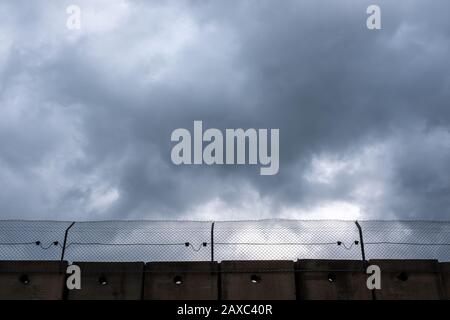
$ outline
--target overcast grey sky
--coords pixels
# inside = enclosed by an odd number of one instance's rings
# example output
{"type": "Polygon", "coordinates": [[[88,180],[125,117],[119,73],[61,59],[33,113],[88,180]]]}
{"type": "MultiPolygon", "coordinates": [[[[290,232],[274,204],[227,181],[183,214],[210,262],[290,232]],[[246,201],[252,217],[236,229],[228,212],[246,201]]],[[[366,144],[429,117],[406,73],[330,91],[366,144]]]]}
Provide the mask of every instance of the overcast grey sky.
{"type": "Polygon", "coordinates": [[[83,220],[126,219],[251,219],[274,217],[309,219],[372,219],[376,218],[449,219],[450,213],[450,2],[443,0],[352,0],[132,1],[107,0],[35,1],[1,0],[0,5],[0,218],[83,220]],[[205,128],[280,128],[280,170],[276,176],[259,176],[259,166],[175,166],[171,161],[171,132],[178,127],[192,129],[194,120],[202,120],[205,128]],[[365,9],[371,4],[379,4],[382,15],[382,30],[367,30],[365,9]],[[67,30],[66,6],[77,3],[82,9],[81,30],[67,30]]]}

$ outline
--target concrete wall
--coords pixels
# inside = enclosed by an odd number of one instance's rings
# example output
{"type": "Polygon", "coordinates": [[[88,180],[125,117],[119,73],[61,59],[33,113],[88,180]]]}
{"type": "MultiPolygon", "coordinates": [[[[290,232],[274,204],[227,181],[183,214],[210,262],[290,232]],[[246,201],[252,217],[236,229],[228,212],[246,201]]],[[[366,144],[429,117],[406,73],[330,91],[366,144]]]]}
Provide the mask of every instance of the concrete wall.
{"type": "Polygon", "coordinates": [[[294,265],[294,261],[224,261],[220,264],[207,262],[162,262],[146,264],[144,270],[144,263],[92,263],[86,262],[74,263],[82,267],[81,290],[66,290],[65,285],[67,263],[55,261],[0,261],[0,299],[140,299],[227,300],[231,299],[242,300],[251,299],[255,300],[276,299],[284,300],[299,299],[331,299],[336,300],[359,299],[450,299],[450,263],[439,263],[434,260],[372,260],[368,262],[381,267],[381,290],[375,290],[373,298],[371,291],[366,288],[367,275],[363,274],[361,261],[331,260],[300,260],[294,265]]]}
{"type": "Polygon", "coordinates": [[[297,275],[297,298],[301,300],[372,300],[372,292],[367,289],[366,283],[367,275],[365,274],[362,261],[344,260],[299,260],[296,265],[297,275]]]}
{"type": "Polygon", "coordinates": [[[378,265],[381,269],[382,274],[381,281],[381,290],[375,290],[376,299],[383,300],[390,300],[394,299],[411,300],[423,299],[430,300],[442,299],[442,287],[441,278],[439,272],[439,263],[435,260],[370,260],[369,264],[378,265]]]}
{"type": "Polygon", "coordinates": [[[221,266],[221,299],[227,300],[296,300],[295,278],[294,261],[222,261],[221,266]]]}
{"type": "Polygon", "coordinates": [[[61,300],[63,296],[65,281],[65,273],[67,266],[67,262],[49,261],[0,261],[0,300],[61,300]]]}
{"type": "Polygon", "coordinates": [[[145,269],[144,292],[144,299],[152,299],[157,300],[161,299],[170,300],[218,300],[218,275],[219,267],[217,262],[160,262],[158,263],[147,263],[145,269]]]}
{"type": "Polygon", "coordinates": [[[132,263],[113,263],[75,262],[81,269],[82,273],[81,284],[81,290],[68,290],[68,299],[71,300],[125,300],[137,300],[142,298],[143,273],[144,269],[144,263],[140,262],[132,263]]]}
{"type": "Polygon", "coordinates": [[[448,262],[446,263],[440,263],[440,270],[442,282],[443,292],[443,299],[450,300],[450,263],[448,262]]]}

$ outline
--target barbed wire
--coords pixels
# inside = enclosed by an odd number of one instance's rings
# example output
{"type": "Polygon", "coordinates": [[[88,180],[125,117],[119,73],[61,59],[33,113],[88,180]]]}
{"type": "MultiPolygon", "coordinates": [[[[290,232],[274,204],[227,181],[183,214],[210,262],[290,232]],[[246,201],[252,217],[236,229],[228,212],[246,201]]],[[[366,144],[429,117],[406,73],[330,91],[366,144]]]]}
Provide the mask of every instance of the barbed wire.
{"type": "Polygon", "coordinates": [[[298,220],[268,219],[251,221],[112,221],[78,222],[0,220],[0,260],[50,260],[123,262],[130,261],[209,261],[236,260],[286,260],[309,259],[365,260],[385,258],[408,259],[434,259],[442,261],[450,261],[450,221],[388,221],[384,220],[366,221],[359,221],[359,225],[354,221],[332,220],[298,220]]]}

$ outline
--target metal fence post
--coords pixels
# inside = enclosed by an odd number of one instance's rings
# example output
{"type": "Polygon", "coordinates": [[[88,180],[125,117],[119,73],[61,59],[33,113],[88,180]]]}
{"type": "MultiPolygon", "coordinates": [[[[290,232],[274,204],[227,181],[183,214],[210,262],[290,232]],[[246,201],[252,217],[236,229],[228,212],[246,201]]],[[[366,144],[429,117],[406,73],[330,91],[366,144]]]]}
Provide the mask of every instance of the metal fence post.
{"type": "Polygon", "coordinates": [[[358,221],[356,219],[355,223],[357,227],[358,228],[360,241],[361,251],[362,259],[364,268],[365,270],[367,266],[367,262],[365,254],[365,248],[364,244],[363,233],[362,228],[358,221]]]}
{"type": "Polygon", "coordinates": [[[214,262],[214,230],[215,222],[213,221],[211,225],[211,238],[210,242],[211,246],[211,262],[214,262]]]}
{"type": "Polygon", "coordinates": [[[61,258],[60,260],[63,261],[64,259],[65,252],[66,248],[68,233],[71,228],[72,228],[75,223],[76,222],[72,222],[66,230],[65,232],[63,245],[62,249],[61,258]]]}
{"type": "MultiPolygon", "coordinates": [[[[368,261],[366,260],[365,251],[364,241],[363,237],[363,233],[362,228],[358,221],[356,219],[355,223],[358,229],[359,233],[360,240],[361,250],[363,265],[363,273],[366,274],[366,271],[368,267],[368,261]]],[[[377,300],[375,292],[375,288],[371,290],[372,300],[377,300]]]]}

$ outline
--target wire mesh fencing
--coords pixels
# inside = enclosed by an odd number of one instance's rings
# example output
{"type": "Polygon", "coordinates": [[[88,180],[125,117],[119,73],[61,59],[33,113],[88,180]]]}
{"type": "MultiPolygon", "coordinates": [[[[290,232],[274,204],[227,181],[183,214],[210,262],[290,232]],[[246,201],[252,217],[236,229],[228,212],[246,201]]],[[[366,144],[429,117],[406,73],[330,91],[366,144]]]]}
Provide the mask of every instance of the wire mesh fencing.
{"type": "Polygon", "coordinates": [[[129,221],[125,222],[111,221],[104,222],[80,222],[73,225],[68,234],[64,259],[71,261],[105,261],[110,262],[115,261],[119,262],[132,261],[208,261],[210,257],[210,222],[196,222],[156,221],[129,221]]]}
{"type": "Polygon", "coordinates": [[[450,262],[450,221],[363,221],[360,222],[364,239],[364,244],[366,255],[369,259],[436,259],[443,262],[450,262]]]}
{"type": "Polygon", "coordinates": [[[218,261],[225,260],[285,260],[308,259],[361,259],[361,252],[359,246],[360,242],[358,231],[353,221],[306,221],[284,220],[263,220],[261,221],[241,221],[219,222],[215,223],[214,237],[215,257],[218,261]]]}
{"type": "Polygon", "coordinates": [[[352,221],[322,220],[312,221],[271,219],[273,220],[243,221],[112,221],[88,222],[24,221],[0,221],[0,260],[6,261],[39,260],[63,260],[71,262],[130,262],[137,261],[148,262],[177,261],[272,260],[323,259],[344,260],[395,259],[435,259],[442,262],[450,260],[450,221],[352,221]]]}
{"type": "Polygon", "coordinates": [[[60,260],[63,247],[65,231],[70,226],[71,222],[41,221],[15,221],[10,220],[6,221],[0,221],[0,260],[60,260]]]}

